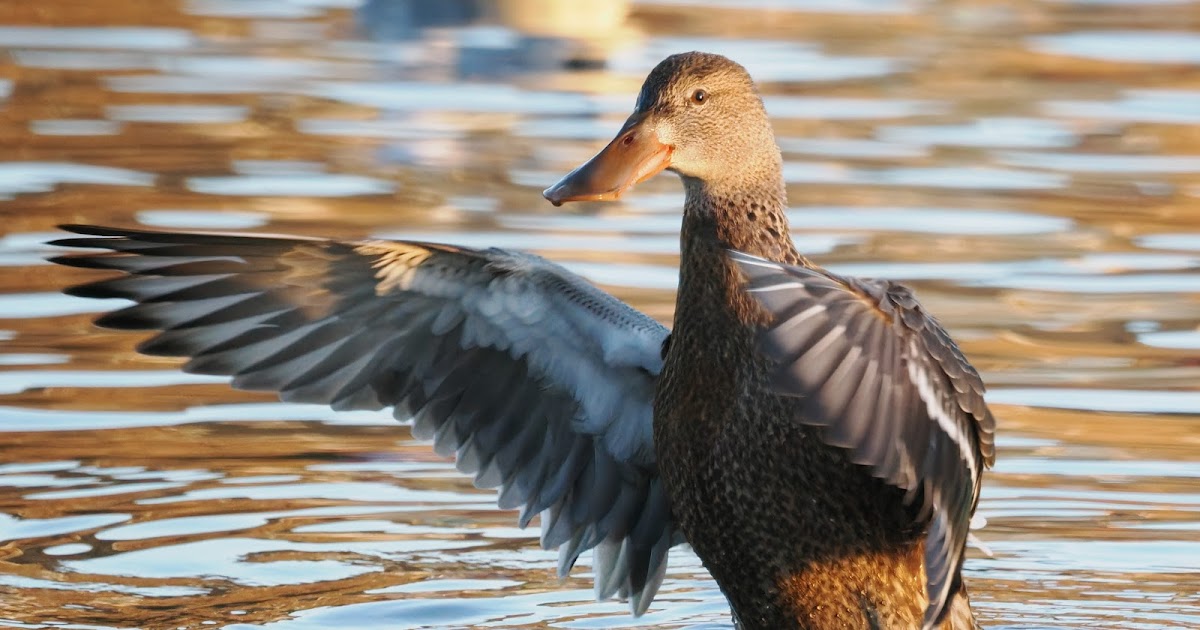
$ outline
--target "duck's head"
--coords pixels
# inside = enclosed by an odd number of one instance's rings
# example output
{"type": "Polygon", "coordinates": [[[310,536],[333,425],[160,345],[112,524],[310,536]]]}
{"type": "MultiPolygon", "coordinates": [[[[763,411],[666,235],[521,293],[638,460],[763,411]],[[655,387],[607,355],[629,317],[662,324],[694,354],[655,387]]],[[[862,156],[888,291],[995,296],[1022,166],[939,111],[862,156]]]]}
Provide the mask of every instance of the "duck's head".
{"type": "Polygon", "coordinates": [[[543,192],[544,197],[556,205],[571,201],[615,199],[628,189],[667,168],[677,173],[686,181],[713,185],[762,177],[779,177],[780,157],[762,102],[748,73],[741,65],[717,54],[690,52],[670,56],[658,64],[644,81],[634,111],[613,140],[594,157],[543,192]]]}

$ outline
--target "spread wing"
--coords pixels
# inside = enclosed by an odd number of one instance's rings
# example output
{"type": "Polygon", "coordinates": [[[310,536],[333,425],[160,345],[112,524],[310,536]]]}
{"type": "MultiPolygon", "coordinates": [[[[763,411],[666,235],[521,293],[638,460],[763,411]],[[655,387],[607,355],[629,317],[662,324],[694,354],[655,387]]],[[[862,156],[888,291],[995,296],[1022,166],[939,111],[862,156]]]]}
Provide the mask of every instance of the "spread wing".
{"type": "Polygon", "coordinates": [[[397,418],[413,418],[414,435],[433,439],[438,453],[455,455],[459,469],[474,474],[478,487],[500,487],[499,506],[520,509],[521,527],[541,513],[543,547],[560,549],[559,574],[565,576],[583,551],[595,548],[596,596],[629,595],[635,615],[645,611],[664,577],[668,548],[682,539],[672,524],[656,467],[652,438],[651,406],[666,328],[564,269],[536,256],[493,249],[476,250],[426,243],[390,241],[355,242],[66,226],[84,237],[59,240],[56,245],[107,250],[53,258],[62,265],[123,271],[125,275],[71,288],[68,293],[79,296],[127,298],[137,303],[96,320],[103,327],[161,330],[138,348],[146,354],[188,357],[185,371],[232,376],[235,388],[277,391],[283,400],[327,404],[337,409],[380,409],[394,405],[397,418]]]}
{"type": "Polygon", "coordinates": [[[937,321],[923,310],[909,290],[896,283],[842,278],[823,271],[774,263],[738,252],[730,253],[748,279],[747,289],[775,319],[764,332],[763,351],[779,363],[775,386],[780,393],[805,399],[801,422],[820,427],[826,443],[847,449],[853,462],[870,467],[874,475],[908,491],[908,499],[920,502],[920,520],[927,525],[925,563],[929,600],[925,620],[926,629],[942,619],[948,598],[957,589],[969,522],[979,497],[982,469],[994,462],[994,419],[985,403],[983,381],[937,321]]]}

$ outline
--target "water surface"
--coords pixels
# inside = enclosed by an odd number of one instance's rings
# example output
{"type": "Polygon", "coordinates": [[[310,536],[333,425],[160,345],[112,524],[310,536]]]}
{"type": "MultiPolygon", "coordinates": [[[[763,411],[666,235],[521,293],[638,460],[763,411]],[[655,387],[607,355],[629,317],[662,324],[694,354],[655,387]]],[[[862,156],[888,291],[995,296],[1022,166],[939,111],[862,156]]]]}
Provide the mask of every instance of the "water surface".
{"type": "Polygon", "coordinates": [[[0,219],[0,627],[141,628],[730,627],[728,606],[693,554],[676,549],[662,590],[647,616],[634,621],[623,602],[593,602],[588,555],[562,584],[554,576],[556,557],[444,460],[385,413],[341,413],[231,390],[218,378],[181,374],[175,361],[134,354],[140,335],[94,329],[89,320],[121,301],[86,301],[58,293],[95,275],[43,263],[56,223],[82,222],[163,228],[256,230],[341,238],[394,237],[530,249],[568,265],[666,323],[671,318],[677,273],[680,185],[660,176],[618,203],[554,209],[538,192],[598,148],[628,114],[643,75],[663,55],[693,48],[729,54],[758,77],[784,153],[794,235],[801,250],[838,272],[894,278],[912,285],[984,374],[999,421],[997,466],[986,478],[977,533],[994,555],[971,551],[965,572],[979,619],[990,628],[1200,628],[1200,37],[1197,1],[1037,0],[994,4],[869,0],[563,2],[351,0],[169,0],[155,4],[118,0],[104,3],[8,2],[0,30],[0,219]]]}

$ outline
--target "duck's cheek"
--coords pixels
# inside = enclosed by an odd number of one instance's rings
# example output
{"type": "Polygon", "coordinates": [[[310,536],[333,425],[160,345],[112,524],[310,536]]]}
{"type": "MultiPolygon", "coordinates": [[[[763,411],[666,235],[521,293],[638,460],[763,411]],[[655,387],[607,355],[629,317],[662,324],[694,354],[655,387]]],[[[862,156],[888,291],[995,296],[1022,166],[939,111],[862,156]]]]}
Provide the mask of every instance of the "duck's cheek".
{"type": "Polygon", "coordinates": [[[697,150],[695,143],[686,141],[688,134],[681,131],[679,126],[668,123],[658,124],[657,131],[658,138],[664,144],[672,147],[672,152],[668,169],[680,175],[692,177],[700,177],[704,175],[703,168],[706,162],[697,150]]]}
{"type": "Polygon", "coordinates": [[[655,137],[660,144],[671,146],[677,151],[679,147],[677,128],[668,117],[660,116],[656,116],[657,120],[648,123],[653,125],[655,137]]]}
{"type": "Polygon", "coordinates": [[[704,167],[705,160],[700,159],[696,156],[694,150],[684,147],[675,147],[670,162],[668,169],[682,176],[704,179],[706,175],[704,167]]]}

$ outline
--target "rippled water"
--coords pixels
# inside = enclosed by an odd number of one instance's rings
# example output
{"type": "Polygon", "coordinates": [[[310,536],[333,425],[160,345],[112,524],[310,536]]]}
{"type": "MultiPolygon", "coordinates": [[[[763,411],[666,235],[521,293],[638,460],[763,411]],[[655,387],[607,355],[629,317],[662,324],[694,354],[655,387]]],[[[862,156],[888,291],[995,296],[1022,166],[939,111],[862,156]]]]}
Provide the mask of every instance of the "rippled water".
{"type": "Polygon", "coordinates": [[[620,602],[593,603],[586,565],[561,585],[554,576],[555,557],[451,467],[383,413],[342,413],[229,390],[221,379],[181,374],[175,362],[133,354],[139,335],[92,329],[93,314],[120,304],[67,298],[57,291],[92,274],[44,264],[56,223],[86,222],[178,228],[259,230],[339,237],[389,236],[533,249],[576,269],[665,322],[673,309],[681,190],[674,177],[658,177],[618,204],[555,210],[537,193],[611,136],[631,107],[643,74],[663,55],[692,48],[725,53],[743,62],[760,81],[785,154],[795,238],[802,251],[839,272],[900,279],[915,287],[985,375],[1000,423],[997,466],[987,479],[979,511],[988,524],[978,533],[995,557],[973,552],[965,570],[980,621],[993,628],[1200,628],[1200,3],[1186,0],[1055,0],[983,3],[868,0],[572,2],[347,0],[212,0],[79,2],[0,2],[0,235],[0,627],[300,628],[729,626],[728,607],[694,555],[678,551],[652,612],[635,622],[620,602]]]}

